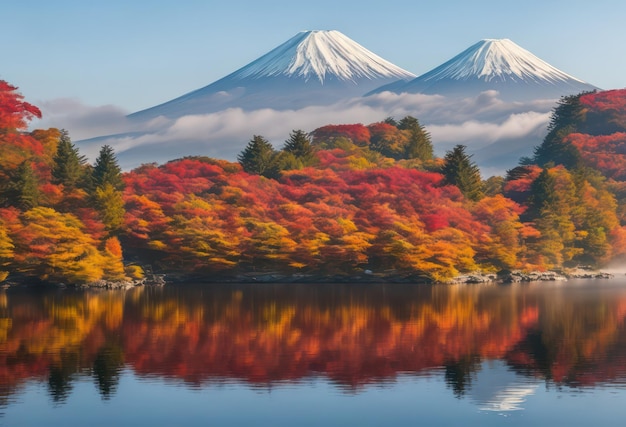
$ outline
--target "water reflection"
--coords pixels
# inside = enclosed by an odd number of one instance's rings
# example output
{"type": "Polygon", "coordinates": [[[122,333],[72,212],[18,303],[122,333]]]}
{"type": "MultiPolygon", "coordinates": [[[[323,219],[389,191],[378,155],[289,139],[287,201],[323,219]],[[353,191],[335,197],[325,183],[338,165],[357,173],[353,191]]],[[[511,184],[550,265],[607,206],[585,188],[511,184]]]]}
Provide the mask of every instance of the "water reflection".
{"type": "Polygon", "coordinates": [[[515,373],[508,367],[504,361],[491,361],[484,364],[481,370],[477,373],[474,385],[468,392],[468,397],[475,402],[479,409],[486,411],[505,412],[522,410],[527,398],[535,394],[539,385],[539,379],[527,378],[515,373]]]}
{"type": "Polygon", "coordinates": [[[12,289],[0,293],[0,405],[29,380],[46,384],[51,401],[61,404],[70,396],[77,379],[91,378],[102,399],[109,399],[118,390],[120,378],[125,369],[140,377],[162,378],[196,387],[235,381],[262,388],[321,376],[349,393],[357,393],[371,385],[388,382],[405,375],[442,375],[454,397],[472,400],[482,410],[508,411],[520,409],[541,383],[574,388],[623,382],[626,377],[626,288],[612,282],[570,282],[565,286],[550,284],[506,286],[306,285],[224,285],[154,288],[139,288],[124,292],[39,291],[12,289]]]}

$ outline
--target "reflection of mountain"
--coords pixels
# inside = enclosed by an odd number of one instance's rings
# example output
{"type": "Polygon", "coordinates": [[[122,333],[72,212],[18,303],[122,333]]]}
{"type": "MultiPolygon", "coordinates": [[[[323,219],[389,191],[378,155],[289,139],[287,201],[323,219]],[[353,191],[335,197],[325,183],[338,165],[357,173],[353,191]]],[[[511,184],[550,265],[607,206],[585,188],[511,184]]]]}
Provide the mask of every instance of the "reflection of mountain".
{"type": "Polygon", "coordinates": [[[45,380],[55,401],[63,401],[71,391],[77,373],[89,374],[105,399],[115,392],[122,367],[141,375],[159,376],[196,384],[218,381],[245,381],[253,385],[321,376],[350,389],[408,374],[445,372],[445,381],[458,397],[471,397],[482,409],[509,410],[519,408],[540,379],[573,386],[626,379],[626,329],[626,289],[608,287],[590,292],[544,284],[537,286],[488,287],[296,285],[216,286],[201,288],[135,289],[126,293],[45,293],[41,295],[10,289],[0,301],[0,389],[5,397],[27,379],[45,380]]]}
{"type": "Polygon", "coordinates": [[[529,379],[516,374],[503,361],[493,361],[488,363],[484,363],[481,368],[476,374],[474,384],[468,392],[467,396],[476,403],[480,410],[502,412],[520,410],[524,409],[523,404],[529,396],[533,395],[539,385],[537,380],[529,379]]]}

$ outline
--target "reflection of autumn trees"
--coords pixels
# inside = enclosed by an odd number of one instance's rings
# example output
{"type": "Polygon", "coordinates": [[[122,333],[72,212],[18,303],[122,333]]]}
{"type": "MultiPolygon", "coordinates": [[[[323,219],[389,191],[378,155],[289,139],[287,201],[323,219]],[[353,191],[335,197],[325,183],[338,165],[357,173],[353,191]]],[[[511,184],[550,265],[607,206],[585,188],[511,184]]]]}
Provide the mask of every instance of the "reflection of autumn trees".
{"type": "Polygon", "coordinates": [[[195,383],[214,378],[235,378],[256,383],[298,379],[316,373],[323,374],[340,383],[352,386],[394,376],[399,372],[416,372],[440,366],[449,360],[457,360],[469,354],[478,354],[487,357],[500,357],[523,337],[524,331],[538,317],[534,305],[521,305],[515,300],[491,304],[489,296],[478,288],[429,288],[407,290],[412,296],[407,303],[401,292],[385,293],[385,289],[324,288],[322,292],[314,288],[298,287],[294,290],[267,288],[235,291],[224,289],[216,295],[206,296],[206,290],[202,291],[207,301],[215,300],[220,303],[197,304],[198,299],[192,297],[174,304],[144,306],[137,316],[125,316],[124,327],[126,361],[139,373],[179,378],[195,383]]]}
{"type": "Polygon", "coordinates": [[[624,359],[626,344],[624,325],[626,314],[626,298],[613,299],[613,293],[603,292],[593,298],[594,303],[590,305],[588,293],[583,290],[562,289],[548,300],[540,301],[538,325],[531,329],[526,339],[518,344],[507,356],[509,363],[521,372],[526,372],[549,379],[558,384],[567,384],[572,386],[591,385],[617,378],[623,378],[626,374],[626,365],[624,359]]]}
{"type": "Polygon", "coordinates": [[[84,293],[80,292],[46,293],[42,295],[35,295],[30,290],[0,294],[0,390],[11,391],[24,380],[33,378],[48,382],[49,391],[55,401],[63,401],[70,391],[74,376],[78,373],[88,374],[93,370],[96,357],[107,347],[116,341],[123,319],[125,295],[120,293],[84,293]]]}
{"type": "Polygon", "coordinates": [[[52,399],[61,402],[68,396],[78,375],[91,377],[104,399],[115,392],[120,371],[125,366],[140,375],[155,375],[197,384],[209,381],[239,380],[254,384],[299,380],[312,375],[323,375],[343,387],[351,388],[395,377],[399,373],[417,373],[443,369],[446,380],[458,396],[471,386],[471,376],[483,360],[504,359],[519,372],[567,385],[591,384],[623,377],[626,372],[622,350],[625,345],[626,293],[613,288],[591,293],[573,288],[518,286],[508,288],[473,286],[421,287],[364,285],[269,285],[243,286],[224,285],[207,288],[136,289],[128,292],[81,293],[73,292],[30,294],[14,290],[0,294],[0,387],[5,395],[29,378],[47,382],[52,399]]]}

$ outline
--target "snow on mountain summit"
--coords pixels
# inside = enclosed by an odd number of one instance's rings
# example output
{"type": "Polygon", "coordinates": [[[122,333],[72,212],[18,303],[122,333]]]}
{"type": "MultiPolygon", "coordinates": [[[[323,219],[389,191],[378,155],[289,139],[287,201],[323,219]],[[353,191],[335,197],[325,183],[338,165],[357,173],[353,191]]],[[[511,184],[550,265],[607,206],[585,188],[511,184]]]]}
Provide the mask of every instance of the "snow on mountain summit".
{"type": "Polygon", "coordinates": [[[385,85],[368,94],[379,93],[384,91],[433,94],[452,96],[471,96],[487,90],[497,90],[504,100],[519,101],[534,99],[557,98],[561,96],[597,89],[593,86],[554,67],[508,39],[483,39],[446,62],[430,71],[408,82],[385,85]]]}
{"type": "Polygon", "coordinates": [[[406,79],[415,78],[413,74],[385,60],[344,35],[340,32],[335,30],[328,31],[303,31],[284,43],[238,71],[234,73],[231,77],[244,78],[250,77],[257,78],[281,75],[306,79],[315,78],[322,82],[331,75],[341,80],[355,81],[360,78],[387,78],[406,79]]]}
{"type": "Polygon", "coordinates": [[[426,74],[422,76],[424,80],[436,80],[447,78],[458,80],[466,80],[472,78],[476,78],[486,81],[524,81],[528,80],[554,82],[573,80],[583,83],[583,81],[564,73],[508,39],[484,39],[475,44],[445,63],[426,74]]]}
{"type": "Polygon", "coordinates": [[[216,112],[231,108],[240,108],[247,111],[264,108],[280,110],[297,109],[317,105],[329,105],[338,101],[358,97],[382,85],[413,79],[415,75],[381,58],[341,33],[334,31],[303,31],[242,68],[209,85],[157,106],[131,114],[129,118],[136,120],[149,120],[159,116],[171,118],[216,112]]]}

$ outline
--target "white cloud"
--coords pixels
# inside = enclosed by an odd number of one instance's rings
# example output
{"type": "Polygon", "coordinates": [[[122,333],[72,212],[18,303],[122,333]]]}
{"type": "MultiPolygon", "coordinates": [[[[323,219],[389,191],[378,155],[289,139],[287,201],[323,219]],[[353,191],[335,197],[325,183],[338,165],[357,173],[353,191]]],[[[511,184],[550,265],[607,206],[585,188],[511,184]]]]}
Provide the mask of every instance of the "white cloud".
{"type": "MultiPolygon", "coordinates": [[[[174,120],[161,117],[146,123],[137,123],[126,118],[126,112],[114,106],[90,107],[70,99],[57,100],[42,104],[45,119],[35,125],[39,127],[55,126],[68,129],[74,141],[84,140],[78,145],[87,156],[94,156],[102,144],[113,146],[123,167],[128,168],[155,161],[160,163],[187,155],[203,155],[234,160],[253,135],[262,135],[279,148],[294,128],[310,131],[327,124],[372,123],[390,116],[400,118],[409,115],[417,117],[431,133],[436,151],[440,154],[454,144],[466,144],[470,152],[501,142],[516,146],[516,154],[527,149],[529,155],[533,146],[539,144],[555,101],[547,100],[525,103],[507,103],[499,99],[496,91],[487,91],[475,97],[458,100],[436,95],[383,93],[368,97],[354,99],[327,106],[317,106],[296,110],[279,111],[270,109],[247,111],[236,108],[209,114],[185,116],[174,120]]],[[[505,162],[510,161],[512,166],[517,159],[503,157],[505,162]]],[[[484,150],[480,161],[487,161],[484,150]]]]}
{"type": "Polygon", "coordinates": [[[126,118],[127,112],[120,108],[112,105],[96,106],[88,106],[73,98],[62,98],[43,102],[38,105],[42,112],[42,119],[34,121],[30,126],[34,128],[47,128],[51,127],[67,129],[74,140],[78,140],[98,135],[128,132],[131,128],[126,118]]]}
{"type": "Polygon", "coordinates": [[[544,113],[532,111],[527,112],[511,114],[501,122],[484,122],[471,120],[456,124],[434,125],[429,126],[428,128],[434,141],[438,141],[442,143],[461,143],[470,141],[474,141],[473,148],[479,148],[484,145],[487,145],[499,140],[511,139],[525,137],[538,134],[546,127],[550,117],[550,113],[544,113]]]}

